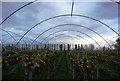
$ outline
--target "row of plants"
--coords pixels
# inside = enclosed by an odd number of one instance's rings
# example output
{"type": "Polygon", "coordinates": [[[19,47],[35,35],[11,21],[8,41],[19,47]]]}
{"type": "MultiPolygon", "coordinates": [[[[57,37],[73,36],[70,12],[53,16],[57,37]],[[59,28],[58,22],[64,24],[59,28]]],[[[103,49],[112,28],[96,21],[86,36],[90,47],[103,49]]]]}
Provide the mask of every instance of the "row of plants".
{"type": "MultiPolygon", "coordinates": [[[[60,56],[60,52],[56,51],[42,50],[38,51],[21,51],[13,52],[7,55],[8,56],[3,56],[3,63],[2,61],[3,67],[3,75],[4,79],[7,74],[7,76],[11,76],[12,72],[13,73],[15,73],[16,69],[21,68],[23,71],[24,69],[24,74],[19,74],[19,73],[18,71],[18,75],[23,75],[27,76],[23,78],[28,79],[32,79],[32,76],[35,71],[36,74],[40,74],[43,70],[44,68],[49,66],[50,64],[54,62],[55,58],[59,57],[60,56]],[[19,68],[16,68],[17,67],[19,68]]],[[[11,78],[13,77],[9,77],[11,78]]]]}
{"type": "Polygon", "coordinates": [[[81,72],[82,72],[82,77],[83,75],[84,80],[93,79],[100,79],[104,78],[109,79],[113,79],[117,78],[117,80],[119,76],[119,72],[115,71],[114,68],[117,68],[117,70],[120,70],[119,67],[120,69],[120,54],[119,52],[103,51],[81,51],[83,52],[77,51],[71,51],[68,53],[68,57],[73,68],[78,71],[81,72]],[[100,76],[106,73],[107,74],[105,78],[105,76],[102,77],[100,76]],[[111,75],[114,74],[113,76],[108,76],[111,75]]]}
{"type": "MultiPolygon", "coordinates": [[[[51,69],[51,74],[50,74],[52,77],[52,71],[58,72],[57,71],[57,70],[59,63],[60,63],[58,59],[60,59],[66,57],[67,60],[70,66],[67,67],[70,68],[72,67],[72,70],[73,73],[70,73],[70,75],[72,74],[73,75],[73,79],[75,79],[75,76],[79,76],[83,78],[84,80],[95,79],[101,79],[116,78],[120,77],[119,74],[120,72],[117,72],[117,70],[120,70],[120,54],[119,52],[111,51],[76,51],[77,50],[69,51],[62,51],[38,50],[24,50],[24,51],[19,50],[15,52],[11,52],[6,55],[3,55],[3,59],[2,63],[3,67],[3,78],[8,77],[11,79],[17,78],[17,74],[19,79],[20,78],[21,78],[26,80],[30,79],[34,79],[33,74],[36,75],[45,74],[45,70],[49,72],[48,70],[49,67],[53,69],[51,69]],[[80,75],[75,75],[74,71],[75,72],[76,72],[80,75]],[[24,75],[22,76],[20,77],[20,75],[24,75]],[[64,54],[66,55],[61,55],[64,54]],[[56,70],[55,68],[56,66],[56,70]],[[45,69],[46,67],[47,69],[45,69]],[[113,77],[112,75],[113,73],[113,77]],[[12,76],[14,77],[11,77],[12,76]]],[[[71,70],[71,69],[67,69],[70,70],[71,70]]],[[[37,78],[40,76],[36,77],[37,78]]]]}

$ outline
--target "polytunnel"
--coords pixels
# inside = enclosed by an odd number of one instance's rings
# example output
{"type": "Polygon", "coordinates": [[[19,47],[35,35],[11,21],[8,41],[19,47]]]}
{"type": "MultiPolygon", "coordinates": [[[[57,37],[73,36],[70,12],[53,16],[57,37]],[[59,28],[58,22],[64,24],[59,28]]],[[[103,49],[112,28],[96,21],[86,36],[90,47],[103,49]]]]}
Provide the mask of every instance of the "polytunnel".
{"type": "Polygon", "coordinates": [[[1,8],[2,12],[1,13],[2,19],[0,23],[0,31],[2,32],[1,36],[2,68],[3,66],[2,73],[2,77],[3,81],[8,77],[8,79],[13,79],[17,80],[18,79],[26,81],[39,80],[43,79],[47,80],[52,79],[63,79],[82,80],[86,81],[87,80],[101,80],[112,79],[119,80],[120,74],[119,70],[120,70],[120,42],[119,19],[119,1],[115,0],[95,0],[91,1],[87,0],[84,1],[80,0],[47,0],[43,0],[17,1],[11,1],[2,1],[1,4],[2,4],[1,8]]]}

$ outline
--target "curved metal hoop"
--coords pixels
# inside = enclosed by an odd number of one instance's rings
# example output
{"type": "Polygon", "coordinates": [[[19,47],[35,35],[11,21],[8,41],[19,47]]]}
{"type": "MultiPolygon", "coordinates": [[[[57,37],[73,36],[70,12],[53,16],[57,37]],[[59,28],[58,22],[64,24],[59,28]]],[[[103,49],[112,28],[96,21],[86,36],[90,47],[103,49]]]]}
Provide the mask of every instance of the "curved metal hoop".
{"type": "Polygon", "coordinates": [[[2,29],[2,31],[6,32],[9,36],[10,34],[10,38],[11,36],[16,43],[18,41],[7,31],[1,28],[0,29],[2,29]]]}
{"type": "MultiPolygon", "coordinates": [[[[38,1],[40,0],[35,0],[33,1],[28,3],[20,7],[7,16],[0,24],[1,25],[8,19],[17,12],[22,9],[26,7],[27,6],[28,6],[33,3],[37,1],[38,1]]],[[[120,4],[120,2],[117,2],[113,0],[110,0],[115,3],[120,4]]]]}
{"type": "MultiPolygon", "coordinates": [[[[113,38],[120,37],[118,36],[114,36],[116,37],[112,37],[112,38],[108,40],[110,42],[113,38]]],[[[106,45],[105,43],[104,47],[106,45]]],[[[114,42],[116,42],[115,40],[114,42]]]]}
{"type": "Polygon", "coordinates": [[[78,38],[74,36],[64,35],[58,35],[45,42],[46,44],[50,42],[49,41],[55,38],[57,38],[57,39],[55,40],[60,39],[56,37],[61,37],[59,36],[63,37],[67,37],[74,38],[85,44],[85,43],[78,38]]]}
{"type": "MultiPolygon", "coordinates": [[[[13,32],[9,31],[6,31],[14,34],[18,37],[22,37],[21,36],[13,32]]],[[[7,38],[7,40],[2,43],[4,43],[9,40],[7,38]]],[[[25,40],[22,40],[26,43],[24,44],[27,44],[25,40]]],[[[27,40],[29,41],[28,38],[27,40]]],[[[8,34],[7,33],[7,35],[8,35],[8,34]]],[[[6,36],[6,35],[5,34],[5,36],[6,36]]],[[[30,40],[30,42],[31,42],[31,41],[30,40]]]]}
{"type": "MultiPolygon", "coordinates": [[[[115,36],[113,37],[109,38],[111,39],[107,39],[105,40],[109,42],[114,38],[118,37],[120,36],[115,36]]],[[[98,42],[100,43],[101,46],[103,43],[103,41],[98,42]]],[[[104,47],[106,45],[105,43],[104,47]]]]}
{"type": "MultiPolygon", "coordinates": [[[[85,35],[94,41],[98,46],[99,47],[101,48],[100,44],[96,41],[94,40],[95,39],[90,36],[89,35],[77,30],[59,30],[61,31],[57,31],[53,33],[52,33],[46,37],[41,41],[41,43],[45,40],[52,35],[56,33],[67,31],[72,31],[80,33],[85,35]]],[[[85,38],[81,36],[82,38],[89,42],[89,41],[85,39],[85,38]]],[[[79,36],[80,36],[80,35],[79,34],[79,36]]]]}
{"type": "MultiPolygon", "coordinates": [[[[11,31],[4,30],[3,28],[2,31],[8,32],[6,35],[3,35],[3,36],[9,35],[11,33],[19,37],[22,37],[22,36],[11,31]],[[9,32],[11,32],[9,33],[9,32]],[[8,33],[9,33],[9,34],[8,33]]],[[[28,37],[24,37],[27,41],[29,41],[30,43],[32,43],[33,39],[30,38],[28,37]]],[[[22,41],[26,42],[25,40],[22,41]]],[[[13,35],[10,35],[14,37],[13,35]]],[[[36,41],[36,42],[39,42],[39,41],[36,41]]],[[[27,43],[26,44],[27,44],[27,43]]]]}
{"type": "MultiPolygon", "coordinates": [[[[17,43],[17,44],[21,41],[24,36],[34,28],[39,25],[49,20],[50,20],[61,17],[70,16],[71,16],[71,14],[67,14],[63,15],[60,15],[49,18],[42,21],[36,24],[32,27],[24,34],[23,35],[17,43]]],[[[106,24],[94,18],[89,17],[87,16],[75,14],[72,14],[73,17],[74,16],[87,18],[93,20],[94,20],[100,23],[111,30],[118,35],[119,35],[116,31],[106,24]]]]}
{"type": "Polygon", "coordinates": [[[95,33],[99,36],[107,43],[110,48],[111,48],[111,45],[103,38],[105,37],[103,37],[98,33],[91,29],[85,26],[76,24],[62,24],[55,26],[48,29],[42,32],[42,33],[37,36],[39,37],[35,37],[37,38],[33,41],[32,45],[34,42],[35,41],[43,34],[52,29],[59,27],[66,26],[70,26],[68,25],[72,26],[70,25],[75,26],[76,26],[80,27],[85,28],[95,33]]]}
{"type": "MultiPolygon", "coordinates": [[[[55,32],[51,34],[44,39],[42,41],[40,44],[44,43],[42,42],[44,41],[49,37],[54,34],[59,32],[55,32]]],[[[86,42],[90,42],[87,40],[83,37],[79,35],[71,34],[74,35],[85,40],[86,42]]],[[[61,32],[63,31],[58,31],[61,32]]],[[[63,35],[65,35],[64,33],[63,35]]]]}
{"type": "Polygon", "coordinates": [[[20,10],[29,5],[39,0],[35,0],[33,1],[28,3],[20,7],[16,10],[14,11],[5,18],[0,24],[1,25],[13,15],[20,10]]]}
{"type": "Polygon", "coordinates": [[[86,44],[81,40],[80,40],[78,36],[76,38],[75,36],[77,35],[74,36],[62,34],[58,34],[60,35],[57,35],[50,39],[45,42],[45,44],[49,42],[51,40],[57,37],[63,36],[61,37],[66,36],[72,37],[77,39],[83,43],[86,44]]]}
{"type": "MultiPolygon", "coordinates": [[[[1,43],[5,44],[7,41],[10,41],[8,40],[12,37],[10,37],[1,43]]],[[[23,40],[25,44],[27,44],[25,40],[23,40]]],[[[18,36],[13,36],[15,37],[20,37],[18,36]]],[[[18,38],[16,38],[16,39],[17,39],[18,38]]]]}
{"type": "MultiPolygon", "coordinates": [[[[60,34],[58,35],[57,35],[50,39],[45,42],[45,44],[49,42],[49,40],[51,40],[62,35],[62,36],[66,34],[60,34]]],[[[85,40],[85,41],[89,43],[90,42],[83,37],[79,35],[71,34],[74,35],[85,40]]],[[[83,41],[82,42],[85,44],[83,41]]],[[[101,48],[100,46],[99,48],[101,48]]]]}

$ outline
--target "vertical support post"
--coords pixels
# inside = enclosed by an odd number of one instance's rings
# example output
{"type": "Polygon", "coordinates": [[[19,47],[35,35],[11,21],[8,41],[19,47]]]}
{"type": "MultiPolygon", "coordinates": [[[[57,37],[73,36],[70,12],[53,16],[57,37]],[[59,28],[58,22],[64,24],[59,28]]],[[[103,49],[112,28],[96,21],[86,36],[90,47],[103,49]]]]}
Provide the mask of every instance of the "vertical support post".
{"type": "Polygon", "coordinates": [[[75,44],[75,50],[77,50],[77,44],[75,44]]]}
{"type": "Polygon", "coordinates": [[[68,48],[68,52],[70,49],[70,44],[68,44],[67,46],[68,48]]]}
{"type": "Polygon", "coordinates": [[[74,6],[74,0],[73,0],[71,10],[71,15],[72,17],[74,6]]]}
{"type": "Polygon", "coordinates": [[[59,45],[61,52],[63,48],[63,45],[61,43],[60,46],[59,45]]]}

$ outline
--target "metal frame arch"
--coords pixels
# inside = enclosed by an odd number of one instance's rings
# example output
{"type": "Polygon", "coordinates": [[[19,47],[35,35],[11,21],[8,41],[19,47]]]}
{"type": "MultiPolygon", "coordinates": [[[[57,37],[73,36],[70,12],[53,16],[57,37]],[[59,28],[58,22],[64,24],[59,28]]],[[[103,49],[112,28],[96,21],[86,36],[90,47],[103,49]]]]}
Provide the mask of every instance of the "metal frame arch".
{"type": "Polygon", "coordinates": [[[103,37],[98,33],[91,29],[85,26],[76,24],[62,24],[55,26],[48,29],[44,31],[40,34],[39,33],[38,37],[35,37],[37,38],[33,41],[32,45],[34,42],[35,41],[43,34],[52,29],[59,27],[65,26],[69,25],[76,26],[80,27],[85,28],[95,33],[103,39],[109,46],[111,49],[111,45],[103,38],[105,37],[103,37]]]}
{"type": "MultiPolygon", "coordinates": [[[[64,31],[72,31],[80,33],[85,35],[91,39],[101,48],[100,44],[95,40],[93,39],[95,38],[93,38],[87,34],[77,30],[60,30],[62,31],[57,31],[51,34],[52,36],[52,34],[64,31]]],[[[48,35],[45,39],[48,37],[49,37],[48,35]]]]}
{"type": "Polygon", "coordinates": [[[1,25],[13,15],[20,10],[29,5],[39,0],[35,0],[33,1],[28,3],[20,7],[7,16],[0,24],[1,25]]]}
{"type": "MultiPolygon", "coordinates": [[[[9,31],[7,31],[14,34],[19,37],[22,37],[22,36],[13,32],[9,31]]],[[[28,40],[28,37],[24,37],[26,39],[30,42],[32,41],[28,40]]],[[[25,41],[24,38],[23,41],[25,41]]],[[[30,39],[30,38],[29,37],[29,39],[30,39]]]]}
{"type": "MultiPolygon", "coordinates": [[[[33,1],[28,3],[20,7],[7,16],[0,24],[1,25],[8,19],[13,15],[20,10],[33,3],[37,1],[38,1],[40,0],[35,0],[33,1]]],[[[111,1],[118,4],[119,6],[120,2],[117,2],[113,0],[109,0],[111,1]]]]}
{"type": "MultiPolygon", "coordinates": [[[[50,34],[41,41],[40,43],[42,43],[49,37],[55,34],[60,32],[64,32],[64,30],[59,30],[61,31],[57,31],[55,32],[50,34]]],[[[80,37],[88,42],[90,41],[87,40],[83,37],[79,35],[75,35],[79,37],[80,37]]],[[[74,35],[76,34],[71,34],[74,35]]],[[[68,29],[68,31],[69,31],[69,30],[68,29]]]]}
{"type": "MultiPolygon", "coordinates": [[[[4,41],[3,43],[2,41],[3,44],[7,42],[7,40],[8,42],[11,37],[10,37],[5,40],[4,41]]],[[[25,40],[23,40],[25,44],[27,44],[25,40]]],[[[13,36],[16,37],[20,37],[16,35],[17,36],[13,36]]],[[[16,39],[17,39],[18,38],[16,38],[16,39]]]]}
{"type": "MultiPolygon", "coordinates": [[[[11,31],[7,31],[7,30],[2,29],[3,31],[8,32],[9,34],[6,35],[9,35],[11,33],[15,34],[17,37],[22,37],[20,35],[16,34],[17,33],[11,32],[11,31]],[[10,32],[10,33],[9,32],[10,32]]],[[[28,40],[28,39],[25,37],[30,43],[31,41],[28,40]]],[[[27,42],[23,39],[24,42],[27,42]]],[[[10,36],[15,37],[13,35],[10,36]]],[[[16,40],[16,41],[18,41],[16,40]]],[[[26,44],[27,44],[27,43],[26,44]]]]}
{"type": "MultiPolygon", "coordinates": [[[[85,40],[85,41],[89,43],[89,41],[83,37],[79,35],[73,34],[71,35],[74,35],[85,40]]],[[[62,35],[60,34],[59,34],[60,36],[62,35]]],[[[64,33],[63,35],[65,35],[64,33]]],[[[91,42],[90,44],[92,44],[91,42]]],[[[58,36],[58,35],[57,34],[57,36],[58,36]]],[[[48,37],[48,36],[47,35],[47,37],[48,37]]],[[[48,38],[48,40],[49,40],[49,39],[48,38]]],[[[42,42],[41,43],[42,45],[42,42]]],[[[100,48],[101,48],[101,47],[100,46],[100,48]]]]}
{"type": "MultiPolygon", "coordinates": [[[[53,33],[52,33],[46,37],[41,41],[41,43],[45,40],[50,36],[60,32],[68,31],[72,31],[76,32],[81,33],[81,31],[71,30],[62,30],[58,31],[57,31],[53,33]]],[[[87,34],[86,34],[82,32],[82,34],[83,34],[92,39],[98,46],[99,47],[101,48],[100,44],[96,41],[95,40],[94,41],[92,37],[87,34]]],[[[82,38],[88,42],[90,42],[88,40],[81,36],[81,38],[82,38]]],[[[80,36],[79,34],[78,36],[80,36]]]]}
{"type": "MultiPolygon", "coordinates": [[[[6,31],[11,33],[19,37],[23,37],[22,36],[18,34],[11,31],[9,31],[5,30],[6,31]]],[[[31,44],[32,42],[34,40],[28,37],[24,37],[26,40],[27,38],[27,42],[28,40],[31,44]]],[[[25,41],[24,38],[23,41],[25,41]]],[[[37,41],[35,42],[40,42],[38,41],[37,41]]],[[[8,35],[7,33],[6,35],[8,35]]],[[[3,30],[3,31],[4,31],[4,30],[3,30]]]]}
{"type": "MultiPolygon", "coordinates": [[[[80,41],[80,40],[75,37],[71,36],[61,36],[65,38],[68,37],[70,37],[71,39],[71,37],[80,41]]],[[[48,44],[52,45],[49,43],[49,39],[48,42],[47,40],[48,44]]],[[[56,40],[60,38],[55,38],[57,39],[53,39],[56,40]]],[[[47,49],[49,48],[48,46],[47,49]]]]}
{"type": "MultiPolygon", "coordinates": [[[[86,42],[90,42],[87,40],[83,37],[79,35],[71,34],[74,35],[85,40],[86,42]]],[[[61,35],[60,33],[59,35],[61,35]]],[[[65,35],[64,33],[63,35],[65,35]]],[[[48,36],[47,35],[47,37],[48,37],[48,36]]],[[[42,43],[42,42],[41,41],[41,43],[42,43]]]]}
{"type": "MultiPolygon", "coordinates": [[[[53,37],[54,38],[54,37],[59,37],[59,36],[71,36],[72,35],[60,34],[53,37]]],[[[79,38],[81,38],[80,36],[77,36],[77,35],[73,36],[74,37],[76,36],[76,38],[79,37],[78,39],[81,40],[85,44],[81,39],[79,39],[79,38]]],[[[47,41],[48,41],[49,39],[47,41]]],[[[72,34],[73,35],[73,34],[72,34]]],[[[51,38],[52,39],[52,38],[51,38]]],[[[46,42],[45,42],[46,43],[46,42]]]]}
{"type": "MultiPolygon", "coordinates": [[[[25,33],[23,35],[17,43],[18,44],[25,35],[34,28],[39,25],[49,20],[50,20],[61,17],[67,16],[71,16],[71,15],[72,14],[63,14],[65,15],[60,15],[48,18],[38,23],[33,26],[25,33]]],[[[74,14],[73,13],[72,16],[74,16],[87,18],[93,20],[94,20],[100,23],[111,30],[119,36],[120,36],[119,33],[118,33],[113,29],[109,26],[101,21],[94,18],[82,15],[74,14]]]]}
{"type": "MultiPolygon", "coordinates": [[[[115,36],[110,39],[107,40],[109,41],[110,43],[111,39],[116,38],[120,37],[119,36],[115,36]]],[[[104,47],[106,45],[105,43],[104,47]]],[[[116,42],[115,40],[114,43],[116,42]]]]}
{"type": "MultiPolygon", "coordinates": [[[[110,39],[106,39],[106,41],[110,42],[111,39],[112,41],[112,39],[120,36],[113,36],[115,37],[111,37],[110,39]]],[[[100,41],[100,44],[103,44],[103,41],[100,41]]],[[[106,44],[105,43],[105,45],[106,45],[106,44]]]]}
{"type": "MultiPolygon", "coordinates": [[[[6,32],[10,32],[14,34],[18,37],[22,37],[17,34],[10,31],[8,31],[6,32]]],[[[2,42],[5,43],[7,41],[8,41],[9,37],[6,41],[2,42]]],[[[1,37],[7,36],[5,35],[1,37]]],[[[27,42],[25,40],[22,41],[27,42]]],[[[25,44],[27,44],[26,42],[25,44]]],[[[8,35],[8,34],[7,33],[7,35],[8,35]]]]}
{"type": "MultiPolygon", "coordinates": [[[[74,36],[64,35],[58,35],[45,42],[46,44],[50,42],[49,41],[57,37],[60,37],[60,36],[65,37],[71,37],[76,39],[80,41],[80,42],[84,42],[83,41],[82,41],[78,38],[74,36]]],[[[58,39],[59,39],[60,38],[58,38],[58,39]]],[[[84,44],[85,44],[86,43],[84,43],[84,44]]]]}
{"type": "Polygon", "coordinates": [[[16,43],[17,43],[17,40],[7,31],[1,28],[0,29],[5,32],[9,35],[10,35],[10,38],[11,36],[16,43]]]}

